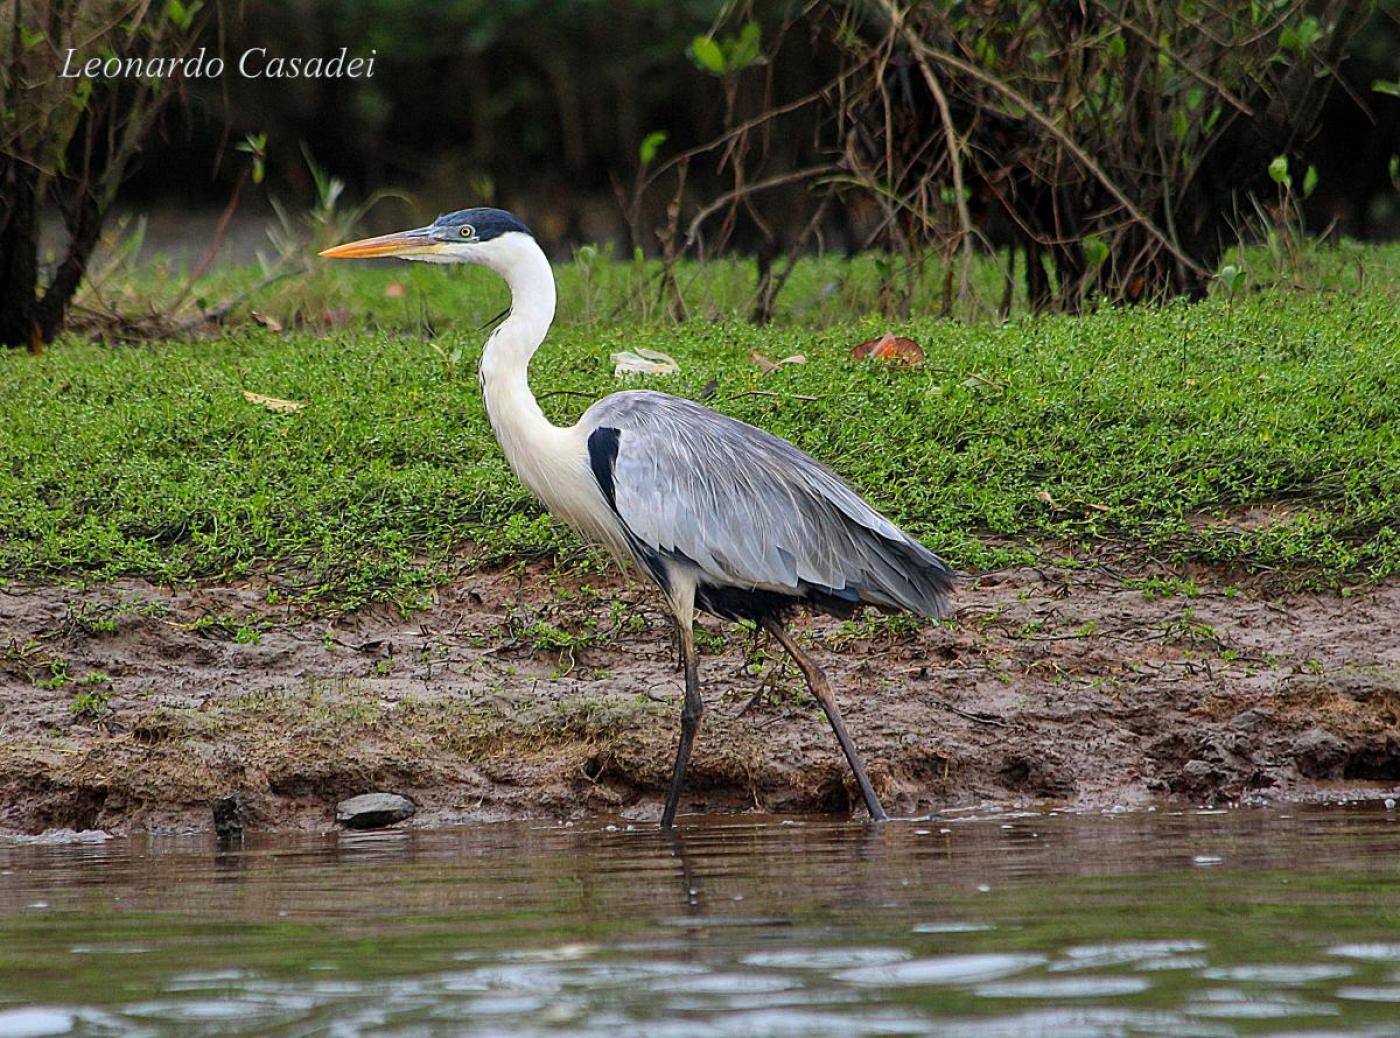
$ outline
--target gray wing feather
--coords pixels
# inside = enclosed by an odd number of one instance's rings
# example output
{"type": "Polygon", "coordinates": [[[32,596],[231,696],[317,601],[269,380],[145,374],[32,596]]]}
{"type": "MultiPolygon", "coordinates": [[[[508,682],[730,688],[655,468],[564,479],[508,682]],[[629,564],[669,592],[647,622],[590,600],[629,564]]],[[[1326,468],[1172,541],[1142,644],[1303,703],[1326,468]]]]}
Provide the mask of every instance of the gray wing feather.
{"type": "Polygon", "coordinates": [[[587,429],[610,427],[620,431],[613,470],[614,508],[634,538],[653,550],[680,554],[693,561],[709,582],[799,594],[806,585],[930,616],[943,614],[954,573],[938,558],[863,501],[840,478],[785,440],[686,400],[651,391],[618,393],[596,403],[581,419],[587,429]]]}

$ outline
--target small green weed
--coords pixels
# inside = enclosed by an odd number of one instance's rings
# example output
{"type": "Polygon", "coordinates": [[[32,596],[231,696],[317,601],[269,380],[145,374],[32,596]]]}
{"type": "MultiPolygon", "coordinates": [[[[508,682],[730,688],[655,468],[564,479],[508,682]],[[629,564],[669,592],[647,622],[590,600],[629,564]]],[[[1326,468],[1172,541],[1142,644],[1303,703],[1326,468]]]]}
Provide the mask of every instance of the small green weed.
{"type": "Polygon", "coordinates": [[[1196,597],[1199,593],[1198,585],[1194,580],[1168,577],[1129,578],[1124,580],[1123,587],[1140,591],[1146,599],[1175,596],[1196,597]]]}
{"type": "Polygon", "coordinates": [[[49,661],[47,678],[33,680],[34,687],[47,690],[56,690],[64,687],[69,681],[69,664],[67,660],[62,658],[56,658],[49,661]]]}
{"type": "Polygon", "coordinates": [[[110,712],[110,693],[108,689],[96,687],[95,683],[84,683],[86,685],[75,693],[69,705],[69,711],[75,718],[84,719],[100,720],[110,712]]]}

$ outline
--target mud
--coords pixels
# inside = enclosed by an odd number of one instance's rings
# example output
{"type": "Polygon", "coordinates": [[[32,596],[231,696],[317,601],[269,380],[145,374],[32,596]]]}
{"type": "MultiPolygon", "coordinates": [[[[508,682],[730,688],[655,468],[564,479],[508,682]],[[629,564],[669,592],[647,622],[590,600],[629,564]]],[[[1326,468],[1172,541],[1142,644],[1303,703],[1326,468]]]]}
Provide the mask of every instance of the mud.
{"type": "MultiPolygon", "coordinates": [[[[542,566],[464,576],[411,616],[383,607],[332,617],[281,604],[265,585],[165,588],[129,581],[92,588],[0,587],[0,832],[211,830],[219,801],[247,828],[330,828],[337,799],[377,789],[405,794],[419,805],[411,826],[524,816],[657,818],[672,764],[681,698],[672,634],[650,591],[618,575],[566,576],[542,566]]],[[[812,620],[800,628],[830,672],[851,729],[891,814],[911,815],[989,805],[1093,809],[1173,801],[1199,804],[1389,796],[1400,784],[1400,581],[1352,594],[1281,594],[1198,572],[1191,580],[1126,580],[1108,569],[1090,566],[987,574],[963,587],[955,621],[920,628],[906,619],[812,620]]],[[[751,634],[710,621],[701,638],[707,707],[682,810],[847,811],[859,803],[830,729],[780,651],[751,634]]]]}

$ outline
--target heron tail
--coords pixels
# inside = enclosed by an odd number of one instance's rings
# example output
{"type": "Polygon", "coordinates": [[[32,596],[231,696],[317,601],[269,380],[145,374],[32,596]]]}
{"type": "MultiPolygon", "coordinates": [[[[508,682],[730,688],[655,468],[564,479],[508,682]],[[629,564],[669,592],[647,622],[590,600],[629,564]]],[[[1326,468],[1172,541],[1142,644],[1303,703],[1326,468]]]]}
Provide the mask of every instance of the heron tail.
{"type": "Polygon", "coordinates": [[[870,583],[859,589],[863,601],[904,610],[931,619],[941,619],[951,614],[951,601],[957,574],[948,564],[911,537],[896,539],[875,535],[878,543],[872,553],[874,565],[870,583]]]}

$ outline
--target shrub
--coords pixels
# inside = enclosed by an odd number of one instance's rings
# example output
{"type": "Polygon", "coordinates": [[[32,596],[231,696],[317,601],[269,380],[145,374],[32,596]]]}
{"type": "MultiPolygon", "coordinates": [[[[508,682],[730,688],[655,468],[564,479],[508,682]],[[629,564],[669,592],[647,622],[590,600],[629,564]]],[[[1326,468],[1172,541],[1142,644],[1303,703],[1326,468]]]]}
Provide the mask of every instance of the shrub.
{"type": "Polygon", "coordinates": [[[15,0],[0,17],[0,170],[0,345],[38,350],[61,330],[117,189],[132,160],[167,105],[177,95],[205,14],[201,0],[121,5],[105,0],[15,0]],[[67,235],[60,257],[47,271],[41,262],[40,237],[45,213],[56,209],[67,235]],[[82,74],[85,63],[98,60],[98,75],[82,74]]]}

